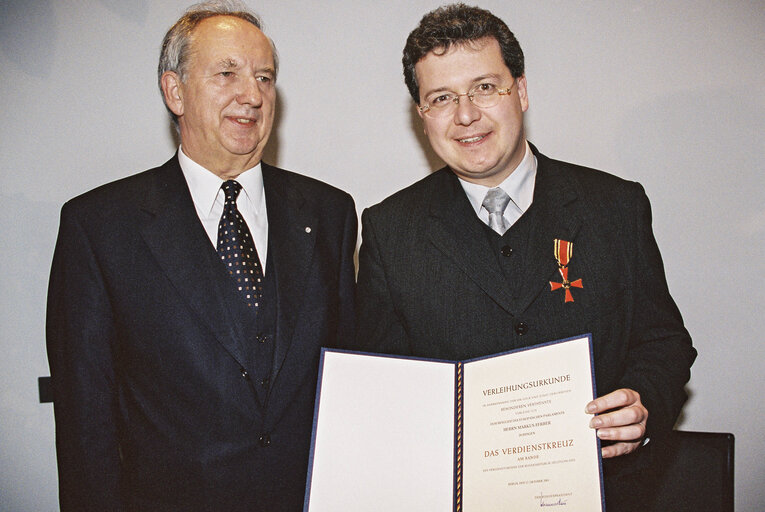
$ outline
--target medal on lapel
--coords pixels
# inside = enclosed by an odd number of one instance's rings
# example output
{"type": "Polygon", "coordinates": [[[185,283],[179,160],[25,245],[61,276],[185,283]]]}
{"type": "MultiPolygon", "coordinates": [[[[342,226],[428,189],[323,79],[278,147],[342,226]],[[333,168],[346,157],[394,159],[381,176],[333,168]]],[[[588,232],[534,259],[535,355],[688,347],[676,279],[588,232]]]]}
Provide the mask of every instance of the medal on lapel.
{"type": "Polygon", "coordinates": [[[568,276],[568,265],[572,257],[573,247],[573,243],[559,239],[554,239],[554,255],[558,265],[558,269],[562,279],[562,283],[550,281],[551,291],[560,289],[564,289],[565,293],[565,303],[574,301],[571,291],[571,287],[579,288],[583,288],[582,279],[577,279],[573,281],[569,281],[568,276]]]}

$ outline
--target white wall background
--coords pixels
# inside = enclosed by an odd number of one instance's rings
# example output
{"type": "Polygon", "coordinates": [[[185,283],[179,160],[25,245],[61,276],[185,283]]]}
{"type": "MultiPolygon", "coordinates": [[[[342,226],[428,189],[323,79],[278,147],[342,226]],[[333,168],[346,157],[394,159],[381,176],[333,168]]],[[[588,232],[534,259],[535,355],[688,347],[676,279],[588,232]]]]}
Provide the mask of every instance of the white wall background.
{"type": "MultiPolygon", "coordinates": [[[[765,510],[765,449],[760,426],[765,423],[762,305],[765,301],[765,178],[765,1],[711,1],[484,0],[481,4],[503,18],[518,37],[526,53],[530,102],[527,123],[530,139],[549,156],[603,169],[644,184],[653,205],[656,237],[663,252],[669,283],[700,352],[688,387],[691,397],[678,426],[683,429],[733,432],[736,436],[736,504],[739,511],[765,510]]],[[[44,337],[45,293],[61,203],[94,186],[160,164],[175,152],[168,123],[155,83],[158,48],[165,31],[186,7],[187,0],[0,0],[0,403],[0,511],[50,511],[58,509],[52,405],[38,403],[36,378],[48,374],[44,337]]],[[[421,177],[440,164],[424,145],[401,74],[400,57],[406,35],[437,1],[423,0],[306,2],[285,0],[250,4],[260,12],[281,54],[279,121],[267,157],[271,163],[310,174],[351,192],[360,210],[421,177]]]]}

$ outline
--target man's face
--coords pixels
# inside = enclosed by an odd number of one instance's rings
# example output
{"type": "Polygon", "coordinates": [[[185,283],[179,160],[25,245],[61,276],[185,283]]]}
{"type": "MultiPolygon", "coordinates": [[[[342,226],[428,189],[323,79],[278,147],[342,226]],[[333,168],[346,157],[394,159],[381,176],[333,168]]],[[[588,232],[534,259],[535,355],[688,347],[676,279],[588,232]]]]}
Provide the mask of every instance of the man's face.
{"type": "MultiPolygon", "coordinates": [[[[471,182],[493,187],[502,182],[519,164],[525,153],[525,140],[523,126],[523,113],[528,109],[528,102],[525,76],[521,76],[508,95],[500,96],[497,105],[487,108],[478,108],[465,96],[461,96],[456,110],[453,115],[437,118],[421,113],[425,132],[433,149],[459,177],[471,182]]],[[[420,91],[420,105],[425,105],[440,93],[451,92],[461,94],[482,83],[490,82],[499,88],[513,87],[513,76],[503,60],[498,42],[493,38],[485,38],[465,44],[454,45],[442,54],[429,53],[415,64],[415,71],[420,91]]]]}
{"type": "Polygon", "coordinates": [[[183,150],[193,160],[221,177],[233,177],[260,161],[273,124],[275,97],[275,68],[272,48],[266,36],[250,22],[231,16],[216,16],[202,21],[193,31],[185,80],[181,82],[176,73],[168,72],[163,78],[163,89],[169,107],[178,117],[183,150]]]}

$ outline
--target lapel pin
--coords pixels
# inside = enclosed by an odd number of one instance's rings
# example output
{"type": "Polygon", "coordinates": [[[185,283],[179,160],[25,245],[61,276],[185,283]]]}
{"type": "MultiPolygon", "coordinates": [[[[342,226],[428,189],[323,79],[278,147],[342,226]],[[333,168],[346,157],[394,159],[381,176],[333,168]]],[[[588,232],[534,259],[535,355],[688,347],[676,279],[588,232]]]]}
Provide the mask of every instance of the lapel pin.
{"type": "Polygon", "coordinates": [[[550,281],[551,291],[560,289],[564,289],[565,293],[565,303],[574,301],[571,289],[572,287],[579,288],[583,288],[582,279],[577,279],[573,281],[569,281],[568,276],[568,270],[567,266],[572,258],[573,248],[573,243],[559,239],[554,239],[554,255],[558,265],[559,272],[562,278],[562,282],[556,282],[550,281]]]}

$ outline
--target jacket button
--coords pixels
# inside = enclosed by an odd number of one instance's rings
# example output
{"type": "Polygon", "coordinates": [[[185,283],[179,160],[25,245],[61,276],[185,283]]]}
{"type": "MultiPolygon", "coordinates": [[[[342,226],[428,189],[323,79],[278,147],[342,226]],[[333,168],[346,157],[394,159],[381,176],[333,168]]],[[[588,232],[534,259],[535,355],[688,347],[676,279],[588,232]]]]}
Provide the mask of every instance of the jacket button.
{"type": "Polygon", "coordinates": [[[270,381],[270,377],[265,377],[260,382],[263,387],[267,387],[269,385],[270,381]]]}
{"type": "Polygon", "coordinates": [[[264,434],[260,436],[258,440],[261,447],[266,447],[270,446],[271,442],[271,439],[269,434],[264,434]]]}
{"type": "Polygon", "coordinates": [[[249,381],[250,379],[249,373],[243,368],[240,368],[240,372],[242,376],[245,380],[249,381]]]}
{"type": "Polygon", "coordinates": [[[502,255],[506,257],[510,257],[512,255],[513,251],[513,250],[510,246],[506,245],[502,247],[500,251],[502,255]]]}
{"type": "Polygon", "coordinates": [[[515,331],[519,336],[523,336],[524,335],[528,332],[528,325],[524,322],[518,322],[515,326],[515,331]]]}
{"type": "Polygon", "coordinates": [[[268,338],[266,335],[260,334],[256,336],[257,341],[261,343],[265,343],[266,342],[268,338]]]}

